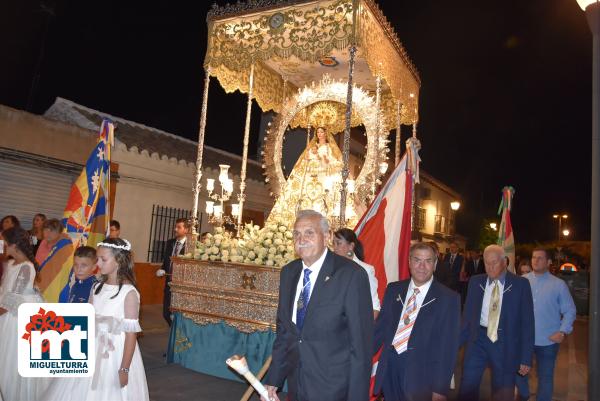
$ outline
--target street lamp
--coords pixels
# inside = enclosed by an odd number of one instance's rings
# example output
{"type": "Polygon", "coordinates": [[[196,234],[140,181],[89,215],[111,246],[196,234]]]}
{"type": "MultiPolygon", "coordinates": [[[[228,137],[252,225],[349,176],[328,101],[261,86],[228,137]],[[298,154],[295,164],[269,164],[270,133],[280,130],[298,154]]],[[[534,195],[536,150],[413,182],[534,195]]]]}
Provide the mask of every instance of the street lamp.
{"type": "Polygon", "coordinates": [[[564,237],[568,237],[570,233],[570,230],[568,229],[564,229],[563,231],[562,229],[562,234],[564,237]]]}
{"type": "Polygon", "coordinates": [[[565,221],[568,217],[568,215],[566,214],[555,214],[554,213],[553,218],[558,220],[558,241],[560,241],[561,237],[561,233],[563,232],[562,227],[562,220],[565,219],[565,221]]]}
{"type": "Polygon", "coordinates": [[[450,203],[450,206],[453,211],[457,211],[460,207],[461,205],[459,201],[454,201],[450,203]]]}
{"type": "Polygon", "coordinates": [[[493,222],[490,222],[489,225],[492,230],[497,231],[497,223],[493,222]]]}
{"type": "MultiPolygon", "coordinates": [[[[588,372],[589,377],[597,377],[600,372],[600,342],[595,340],[600,336],[600,293],[600,186],[600,62],[600,2],[592,0],[576,0],[585,12],[593,38],[593,60],[592,73],[593,77],[592,96],[592,172],[591,228],[590,277],[589,286],[590,290],[589,351],[588,359],[589,363],[588,372]]],[[[588,400],[600,400],[600,380],[588,380],[588,400]]]]}

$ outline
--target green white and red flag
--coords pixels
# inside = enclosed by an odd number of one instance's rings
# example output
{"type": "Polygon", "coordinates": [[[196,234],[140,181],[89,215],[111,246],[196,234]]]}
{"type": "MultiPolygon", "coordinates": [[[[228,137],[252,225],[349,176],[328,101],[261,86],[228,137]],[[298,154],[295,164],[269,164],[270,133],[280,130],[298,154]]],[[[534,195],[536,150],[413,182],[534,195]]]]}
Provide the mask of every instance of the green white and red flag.
{"type": "Polygon", "coordinates": [[[499,235],[497,243],[504,248],[505,253],[509,260],[508,265],[508,270],[515,273],[515,245],[513,228],[511,222],[510,212],[512,207],[512,201],[515,191],[514,187],[506,186],[502,190],[502,199],[497,214],[502,216],[499,231],[499,235]]]}

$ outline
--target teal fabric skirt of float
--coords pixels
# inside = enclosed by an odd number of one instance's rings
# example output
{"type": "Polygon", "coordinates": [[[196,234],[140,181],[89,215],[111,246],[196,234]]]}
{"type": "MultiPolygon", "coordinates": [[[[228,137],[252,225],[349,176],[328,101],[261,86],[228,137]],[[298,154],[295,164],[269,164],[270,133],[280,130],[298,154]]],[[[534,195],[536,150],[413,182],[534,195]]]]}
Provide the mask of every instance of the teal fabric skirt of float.
{"type": "Polygon", "coordinates": [[[240,331],[224,322],[213,324],[200,325],[195,323],[190,319],[184,317],[178,311],[174,316],[169,339],[167,362],[175,362],[189,369],[221,378],[245,382],[245,379],[229,369],[225,362],[230,357],[236,354],[245,356],[251,371],[256,375],[270,355],[275,337],[275,333],[271,330],[262,332],[246,333],[240,331]]]}

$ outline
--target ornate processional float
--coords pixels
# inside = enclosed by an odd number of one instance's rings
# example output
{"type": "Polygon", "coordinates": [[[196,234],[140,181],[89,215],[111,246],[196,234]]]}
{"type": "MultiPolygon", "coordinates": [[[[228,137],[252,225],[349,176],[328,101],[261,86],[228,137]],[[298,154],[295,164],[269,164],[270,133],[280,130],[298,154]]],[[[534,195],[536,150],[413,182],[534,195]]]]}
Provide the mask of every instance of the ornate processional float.
{"type": "MultiPolygon", "coordinates": [[[[270,354],[274,334],[280,267],[294,258],[290,231],[297,210],[311,208],[325,214],[334,228],[353,226],[375,192],[388,163],[388,133],[395,129],[395,165],[400,161],[401,125],[411,125],[415,136],[418,118],[419,76],[391,26],[373,0],[280,1],[270,0],[253,0],[222,7],[214,6],[208,16],[208,45],[204,63],[205,73],[198,143],[197,169],[193,191],[193,231],[186,258],[173,258],[172,307],[175,317],[170,339],[169,360],[202,372],[228,378],[236,378],[222,362],[233,353],[246,354],[251,369],[257,370],[270,354]],[[235,223],[237,235],[229,234],[221,227],[202,241],[197,241],[198,202],[202,184],[202,167],[210,78],[215,78],[228,94],[237,90],[248,95],[239,188],[236,204],[232,204],[232,216],[226,219],[222,200],[231,198],[234,189],[225,165],[219,178],[224,196],[214,198],[221,203],[207,202],[206,211],[220,224],[227,220],[235,223]],[[276,114],[267,131],[262,154],[265,179],[274,198],[274,206],[264,228],[243,223],[251,109],[253,99],[264,112],[271,111],[276,114]],[[285,135],[298,128],[306,131],[306,146],[287,178],[282,167],[282,153],[285,135]],[[362,166],[355,171],[350,169],[351,130],[354,126],[364,130],[366,141],[362,166]]],[[[206,180],[205,185],[212,195],[215,180],[206,180]]]]}

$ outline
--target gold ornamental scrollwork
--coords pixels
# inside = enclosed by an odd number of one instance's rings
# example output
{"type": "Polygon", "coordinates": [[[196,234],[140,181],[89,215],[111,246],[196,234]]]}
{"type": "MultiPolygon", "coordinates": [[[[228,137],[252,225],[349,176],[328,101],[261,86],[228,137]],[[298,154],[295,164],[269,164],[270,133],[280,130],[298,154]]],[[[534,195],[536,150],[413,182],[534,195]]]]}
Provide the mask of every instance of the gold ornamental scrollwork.
{"type": "Polygon", "coordinates": [[[276,12],[282,16],[282,26],[273,27],[271,18],[275,12],[267,12],[247,16],[247,18],[228,19],[221,21],[213,21],[209,35],[209,43],[205,63],[213,68],[224,64],[230,69],[238,71],[247,70],[252,62],[260,60],[267,60],[275,56],[286,58],[294,55],[301,60],[314,63],[320,58],[327,55],[334,49],[344,50],[349,44],[352,34],[352,0],[336,0],[305,4],[299,4],[295,6],[281,9],[276,12]]]}

